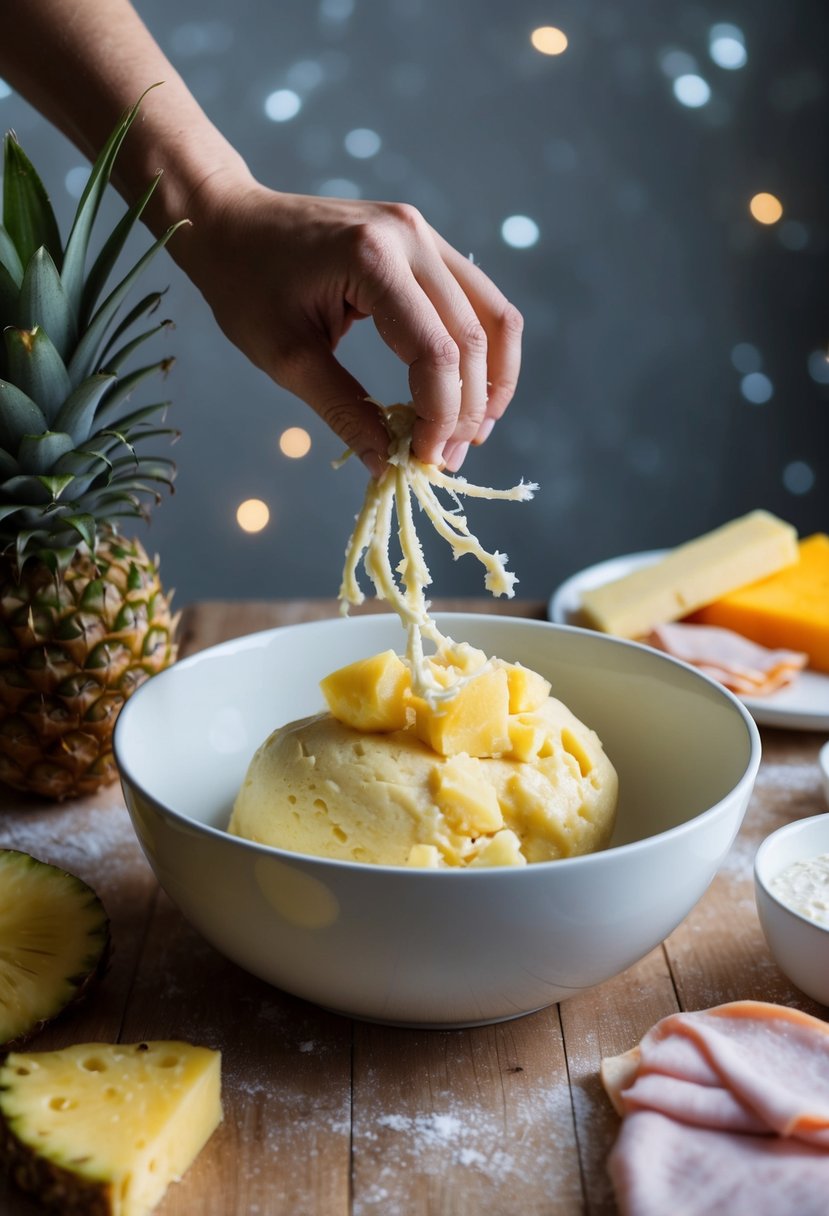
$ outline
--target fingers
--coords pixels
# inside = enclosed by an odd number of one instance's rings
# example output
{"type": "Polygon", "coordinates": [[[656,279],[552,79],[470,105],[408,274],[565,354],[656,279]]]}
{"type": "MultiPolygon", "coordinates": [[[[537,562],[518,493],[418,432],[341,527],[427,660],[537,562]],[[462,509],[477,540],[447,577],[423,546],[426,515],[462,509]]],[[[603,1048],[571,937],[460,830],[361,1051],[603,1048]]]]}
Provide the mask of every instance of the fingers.
{"type": "Polygon", "coordinates": [[[426,463],[442,464],[445,445],[455,432],[462,401],[460,370],[461,358],[458,345],[446,328],[437,309],[413,275],[408,261],[401,257],[379,290],[371,309],[378,332],[387,344],[409,368],[409,384],[417,419],[413,432],[413,448],[417,456],[426,463]]]}
{"type": "Polygon", "coordinates": [[[452,435],[443,450],[443,461],[452,472],[461,466],[470,443],[476,439],[485,417],[487,405],[487,337],[475,311],[457,281],[438,256],[417,265],[416,273],[418,280],[434,305],[459,353],[460,395],[460,409],[452,435]]]}
{"type": "Polygon", "coordinates": [[[363,462],[373,477],[378,478],[386,470],[389,444],[389,434],[381,418],[378,408],[368,400],[366,390],[337,360],[321,336],[305,346],[293,348],[290,357],[281,359],[278,379],[280,384],[309,404],[315,411],[363,462]]]}
{"type": "Polygon", "coordinates": [[[487,340],[488,393],[484,416],[473,442],[482,443],[487,438],[495,423],[504,413],[515,392],[521,364],[521,338],[523,327],[523,318],[516,308],[511,305],[490,279],[473,263],[436,234],[438,246],[445,264],[463,289],[486,334],[487,340]]]}
{"type": "Polygon", "coordinates": [[[471,443],[482,443],[504,412],[514,392],[519,372],[522,318],[481,270],[451,247],[411,208],[394,206],[386,212],[387,228],[366,235],[360,280],[351,305],[364,312],[369,310],[383,339],[409,367],[409,381],[417,417],[413,437],[414,453],[428,463],[444,463],[452,470],[459,468],[471,443]]]}

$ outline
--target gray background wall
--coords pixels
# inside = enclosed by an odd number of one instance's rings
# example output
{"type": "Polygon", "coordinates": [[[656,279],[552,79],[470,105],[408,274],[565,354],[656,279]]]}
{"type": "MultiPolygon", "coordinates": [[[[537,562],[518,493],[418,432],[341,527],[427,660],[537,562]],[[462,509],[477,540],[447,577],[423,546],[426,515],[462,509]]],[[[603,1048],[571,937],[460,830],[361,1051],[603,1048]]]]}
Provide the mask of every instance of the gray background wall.
{"type": "MultiPolygon", "coordinates": [[[[469,521],[484,541],[508,552],[523,595],[545,597],[565,575],[609,555],[676,543],[759,505],[774,510],[806,533],[829,528],[829,319],[829,181],[827,177],[827,10],[822,0],[722,0],[694,3],[647,0],[511,0],[320,0],[142,1],[137,7],[202,104],[263,180],[278,189],[410,200],[458,248],[473,255],[523,312],[526,322],[524,367],[517,397],[490,441],[468,458],[463,472],[473,481],[506,486],[524,477],[542,483],[532,505],[472,504],[469,521]],[[744,66],[725,69],[711,57],[712,28],[723,22],[737,26],[746,49],[744,66]],[[511,248],[501,236],[502,221],[513,214],[532,218],[540,236],[530,248],[511,248]],[[555,58],[531,47],[531,30],[550,23],[566,31],[570,47],[555,58]],[[783,202],[783,220],[766,228],[750,218],[748,200],[766,190],[783,202]],[[707,104],[691,108],[676,99],[677,76],[699,75],[711,89],[707,104]],[[301,104],[293,119],[278,122],[266,116],[265,100],[280,88],[293,91],[301,104]],[[357,128],[376,132],[380,149],[367,159],[348,154],[344,137],[357,128]]],[[[208,598],[335,594],[349,526],[366,484],[357,463],[331,471],[341,445],[304,405],[270,383],[222,338],[201,298],[167,257],[156,263],[145,286],[170,284],[164,310],[178,325],[163,347],[178,356],[167,387],[183,437],[174,452],[180,469],[176,494],[158,509],[147,537],[180,601],[208,598]],[[272,520],[263,533],[244,535],[235,522],[236,505],[251,496],[268,502],[272,520]],[[310,455],[291,461],[279,452],[278,435],[296,424],[312,435],[310,455]]],[[[69,220],[83,176],[83,159],[18,97],[0,88],[0,125],[14,128],[46,180],[59,214],[69,220]]],[[[377,397],[390,401],[406,397],[406,374],[365,321],[341,345],[341,357],[377,397]]],[[[477,594],[483,587],[472,558],[455,564],[427,538],[436,594],[477,594]]]]}

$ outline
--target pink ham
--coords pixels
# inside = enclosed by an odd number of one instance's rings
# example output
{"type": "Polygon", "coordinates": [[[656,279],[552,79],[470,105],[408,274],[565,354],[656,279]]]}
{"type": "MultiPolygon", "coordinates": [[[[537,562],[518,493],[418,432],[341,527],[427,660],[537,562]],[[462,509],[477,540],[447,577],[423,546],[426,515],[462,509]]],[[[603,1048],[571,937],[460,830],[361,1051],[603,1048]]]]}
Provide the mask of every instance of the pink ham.
{"type": "Polygon", "coordinates": [[[661,1114],[643,1111],[626,1118],[608,1164],[621,1216],[826,1216],[829,1205],[829,1153],[797,1141],[689,1127],[661,1114]]]}
{"type": "Polygon", "coordinates": [[[646,643],[698,668],[739,695],[750,696],[766,695],[790,683],[808,663],[808,655],[798,652],[783,650],[770,650],[730,630],[718,627],[675,622],[659,626],[643,639],[646,643]]]}
{"type": "Polygon", "coordinates": [[[829,1209],[829,1025],[794,1009],[746,1000],[699,1012],[675,1014],[656,1024],[633,1052],[602,1062],[602,1081],[625,1121],[608,1163],[622,1216],[656,1216],[681,1211],[686,1216],[724,1212],[731,1216],[778,1216],[790,1212],[803,1216],[825,1216],[829,1209]]]}

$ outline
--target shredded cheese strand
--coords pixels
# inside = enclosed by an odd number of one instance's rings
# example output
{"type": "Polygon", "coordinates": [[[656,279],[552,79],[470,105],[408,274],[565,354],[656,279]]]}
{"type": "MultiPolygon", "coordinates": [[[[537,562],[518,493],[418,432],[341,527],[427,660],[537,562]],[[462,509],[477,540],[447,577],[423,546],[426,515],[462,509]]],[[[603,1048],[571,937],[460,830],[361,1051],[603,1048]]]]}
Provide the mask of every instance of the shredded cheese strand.
{"type": "Polygon", "coordinates": [[[460,688],[480,673],[461,676],[447,688],[438,684],[423,650],[424,636],[439,649],[452,646],[452,640],[442,634],[430,616],[424,592],[431,579],[414,522],[410,497],[414,497],[439,535],[450,545],[455,559],[470,552],[486,569],[485,586],[493,595],[512,598],[517,577],[506,569],[507,555],[488,552],[470,531],[460,497],[527,502],[539,487],[523,481],[512,489],[496,490],[470,484],[465,478],[448,474],[420,461],[411,453],[411,438],[415,415],[412,407],[399,405],[382,410],[390,434],[389,467],[379,481],[371,481],[346,549],[343,575],[339,596],[341,613],[346,616],[351,605],[360,605],[365,599],[356,575],[361,560],[378,598],[389,601],[407,632],[406,658],[412,673],[412,691],[432,705],[453,698],[460,688]],[[396,512],[402,559],[393,571],[389,553],[393,517],[396,512]],[[433,487],[447,491],[455,507],[444,507],[433,487]]]}

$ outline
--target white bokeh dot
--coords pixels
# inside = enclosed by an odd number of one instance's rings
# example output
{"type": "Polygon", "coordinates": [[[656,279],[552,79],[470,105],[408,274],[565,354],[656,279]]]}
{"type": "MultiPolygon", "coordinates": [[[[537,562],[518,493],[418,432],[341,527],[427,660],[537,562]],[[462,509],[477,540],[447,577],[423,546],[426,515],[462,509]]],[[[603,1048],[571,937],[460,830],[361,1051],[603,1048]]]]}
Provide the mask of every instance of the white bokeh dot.
{"type": "Polygon", "coordinates": [[[368,159],[376,155],[382,145],[382,141],[377,132],[367,128],[357,128],[348,132],[344,139],[344,146],[347,153],[357,159],[368,159]]]}
{"type": "Polygon", "coordinates": [[[742,377],[740,384],[740,390],[744,398],[752,404],[764,404],[772,398],[774,390],[772,382],[768,376],[760,372],[752,372],[742,377]]]}
{"type": "Polygon", "coordinates": [[[783,484],[790,493],[797,495],[807,494],[813,487],[815,483],[815,473],[811,466],[803,461],[792,461],[784,467],[782,475],[783,484]]]}
{"type": "Polygon", "coordinates": [[[347,199],[359,199],[361,195],[361,190],[358,184],[350,179],[342,178],[330,178],[321,183],[318,193],[323,196],[347,199]]]}
{"type": "Polygon", "coordinates": [[[278,122],[288,121],[297,115],[302,105],[301,99],[295,91],[288,89],[278,89],[268,95],[264,104],[264,110],[266,115],[271,121],[278,122]]]}
{"type": "Polygon", "coordinates": [[[725,23],[718,23],[711,27],[709,34],[709,51],[711,58],[718,66],[727,70],[736,70],[745,66],[747,59],[744,36],[742,30],[736,25],[725,23]]]}
{"type": "Polygon", "coordinates": [[[674,80],[673,91],[676,98],[681,104],[689,108],[698,108],[707,104],[711,96],[711,89],[707,82],[697,74],[690,73],[679,76],[674,80]]]}
{"type": "Polygon", "coordinates": [[[540,235],[540,231],[536,222],[528,216],[520,215],[514,215],[506,218],[501,225],[501,236],[505,243],[514,248],[528,248],[536,244],[540,235]]]}
{"type": "Polygon", "coordinates": [[[71,168],[66,174],[64,179],[64,183],[67,193],[74,199],[80,198],[86,185],[90,175],[90,166],[83,165],[71,168]]]}

